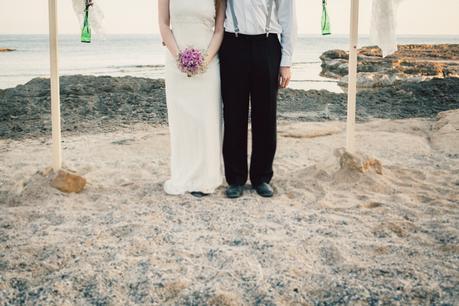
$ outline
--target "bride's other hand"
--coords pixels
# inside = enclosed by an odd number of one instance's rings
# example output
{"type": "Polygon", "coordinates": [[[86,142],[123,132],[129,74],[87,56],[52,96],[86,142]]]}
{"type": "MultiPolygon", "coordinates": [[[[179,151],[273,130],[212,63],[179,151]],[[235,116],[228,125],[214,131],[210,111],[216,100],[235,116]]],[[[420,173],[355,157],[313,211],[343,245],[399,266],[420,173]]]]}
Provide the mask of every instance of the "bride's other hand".
{"type": "Polygon", "coordinates": [[[206,54],[204,58],[204,64],[203,62],[204,67],[208,67],[212,61],[213,60],[213,56],[212,58],[208,55],[206,54]]]}
{"type": "Polygon", "coordinates": [[[221,44],[223,40],[224,32],[224,24],[226,8],[226,0],[216,0],[215,5],[216,3],[216,15],[215,22],[214,33],[207,49],[206,64],[209,64],[217,54],[220,48],[221,44]]]}

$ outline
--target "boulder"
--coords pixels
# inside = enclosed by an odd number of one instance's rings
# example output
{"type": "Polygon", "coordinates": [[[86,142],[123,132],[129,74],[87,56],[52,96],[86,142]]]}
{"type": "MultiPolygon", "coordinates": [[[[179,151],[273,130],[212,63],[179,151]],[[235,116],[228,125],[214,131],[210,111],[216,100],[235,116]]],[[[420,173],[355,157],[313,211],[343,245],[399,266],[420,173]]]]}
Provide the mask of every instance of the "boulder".
{"type": "Polygon", "coordinates": [[[84,188],[86,184],[86,179],[75,172],[71,170],[65,169],[61,169],[56,172],[52,171],[48,171],[43,174],[47,173],[50,180],[50,185],[55,188],[63,192],[68,193],[77,193],[81,192],[84,188]]]}
{"type": "Polygon", "coordinates": [[[432,131],[430,137],[432,147],[440,151],[459,157],[459,108],[458,110],[454,110],[442,112],[437,115],[436,121],[432,127],[432,131]]]}
{"type": "Polygon", "coordinates": [[[357,172],[361,173],[365,173],[371,170],[380,175],[384,174],[383,173],[383,167],[380,161],[361,152],[351,153],[341,148],[334,153],[339,157],[340,169],[343,171],[357,172]]]}
{"type": "MultiPolygon", "coordinates": [[[[440,44],[438,45],[399,45],[399,50],[392,55],[383,58],[381,50],[377,46],[364,47],[358,51],[358,88],[374,88],[385,87],[406,82],[420,82],[435,78],[459,78],[459,44],[440,44]]],[[[322,69],[321,76],[338,79],[341,86],[346,87],[348,82],[348,52],[341,50],[331,50],[323,53],[320,58],[322,61],[322,69]]]]}

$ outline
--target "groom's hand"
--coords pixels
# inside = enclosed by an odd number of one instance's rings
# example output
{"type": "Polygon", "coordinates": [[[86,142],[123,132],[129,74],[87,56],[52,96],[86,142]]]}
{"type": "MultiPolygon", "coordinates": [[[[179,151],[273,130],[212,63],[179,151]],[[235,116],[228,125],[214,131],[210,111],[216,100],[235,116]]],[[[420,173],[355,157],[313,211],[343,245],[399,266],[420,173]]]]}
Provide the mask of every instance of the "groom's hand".
{"type": "Polygon", "coordinates": [[[291,79],[291,68],[289,67],[280,67],[279,86],[280,88],[284,88],[288,87],[289,83],[291,79]]]}

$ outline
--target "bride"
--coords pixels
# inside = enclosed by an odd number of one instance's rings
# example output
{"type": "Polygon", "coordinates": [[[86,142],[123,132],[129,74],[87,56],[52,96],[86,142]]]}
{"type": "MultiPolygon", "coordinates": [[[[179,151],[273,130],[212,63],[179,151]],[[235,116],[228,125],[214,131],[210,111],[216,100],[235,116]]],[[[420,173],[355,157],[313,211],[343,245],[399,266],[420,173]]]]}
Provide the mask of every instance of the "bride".
{"type": "Polygon", "coordinates": [[[217,54],[223,39],[225,12],[225,0],[158,0],[159,25],[163,43],[167,48],[166,57],[165,80],[169,128],[170,132],[171,154],[170,166],[171,176],[164,184],[164,189],[167,194],[178,195],[188,192],[197,197],[201,197],[214,192],[223,182],[222,140],[223,132],[219,66],[217,54]],[[179,57],[183,58],[183,51],[190,48],[203,50],[203,72],[189,76],[180,69],[177,64],[179,57]]]}

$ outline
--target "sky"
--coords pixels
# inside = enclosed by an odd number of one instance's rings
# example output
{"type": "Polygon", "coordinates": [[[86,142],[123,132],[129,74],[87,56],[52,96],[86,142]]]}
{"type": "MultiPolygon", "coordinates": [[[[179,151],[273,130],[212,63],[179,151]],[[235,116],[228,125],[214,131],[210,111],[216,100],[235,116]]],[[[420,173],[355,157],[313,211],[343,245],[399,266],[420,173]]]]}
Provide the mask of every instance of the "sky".
{"type": "MultiPolygon", "coordinates": [[[[431,35],[448,35],[459,36],[459,0],[404,0],[400,7],[398,15],[398,34],[431,35]]],[[[157,0],[95,0],[103,10],[105,16],[104,23],[105,32],[109,34],[143,33],[147,34],[158,33],[157,18],[157,0]]],[[[0,0],[0,34],[44,34],[48,32],[48,0],[0,0]]],[[[299,34],[320,34],[321,0],[296,0],[299,34]]],[[[332,24],[332,33],[337,34],[349,34],[349,22],[350,0],[328,0],[330,17],[332,24]]],[[[73,9],[71,0],[59,0],[59,32],[63,34],[80,33],[79,25],[73,9]]],[[[360,0],[360,33],[368,34],[370,25],[371,9],[371,0],[360,0]]]]}

